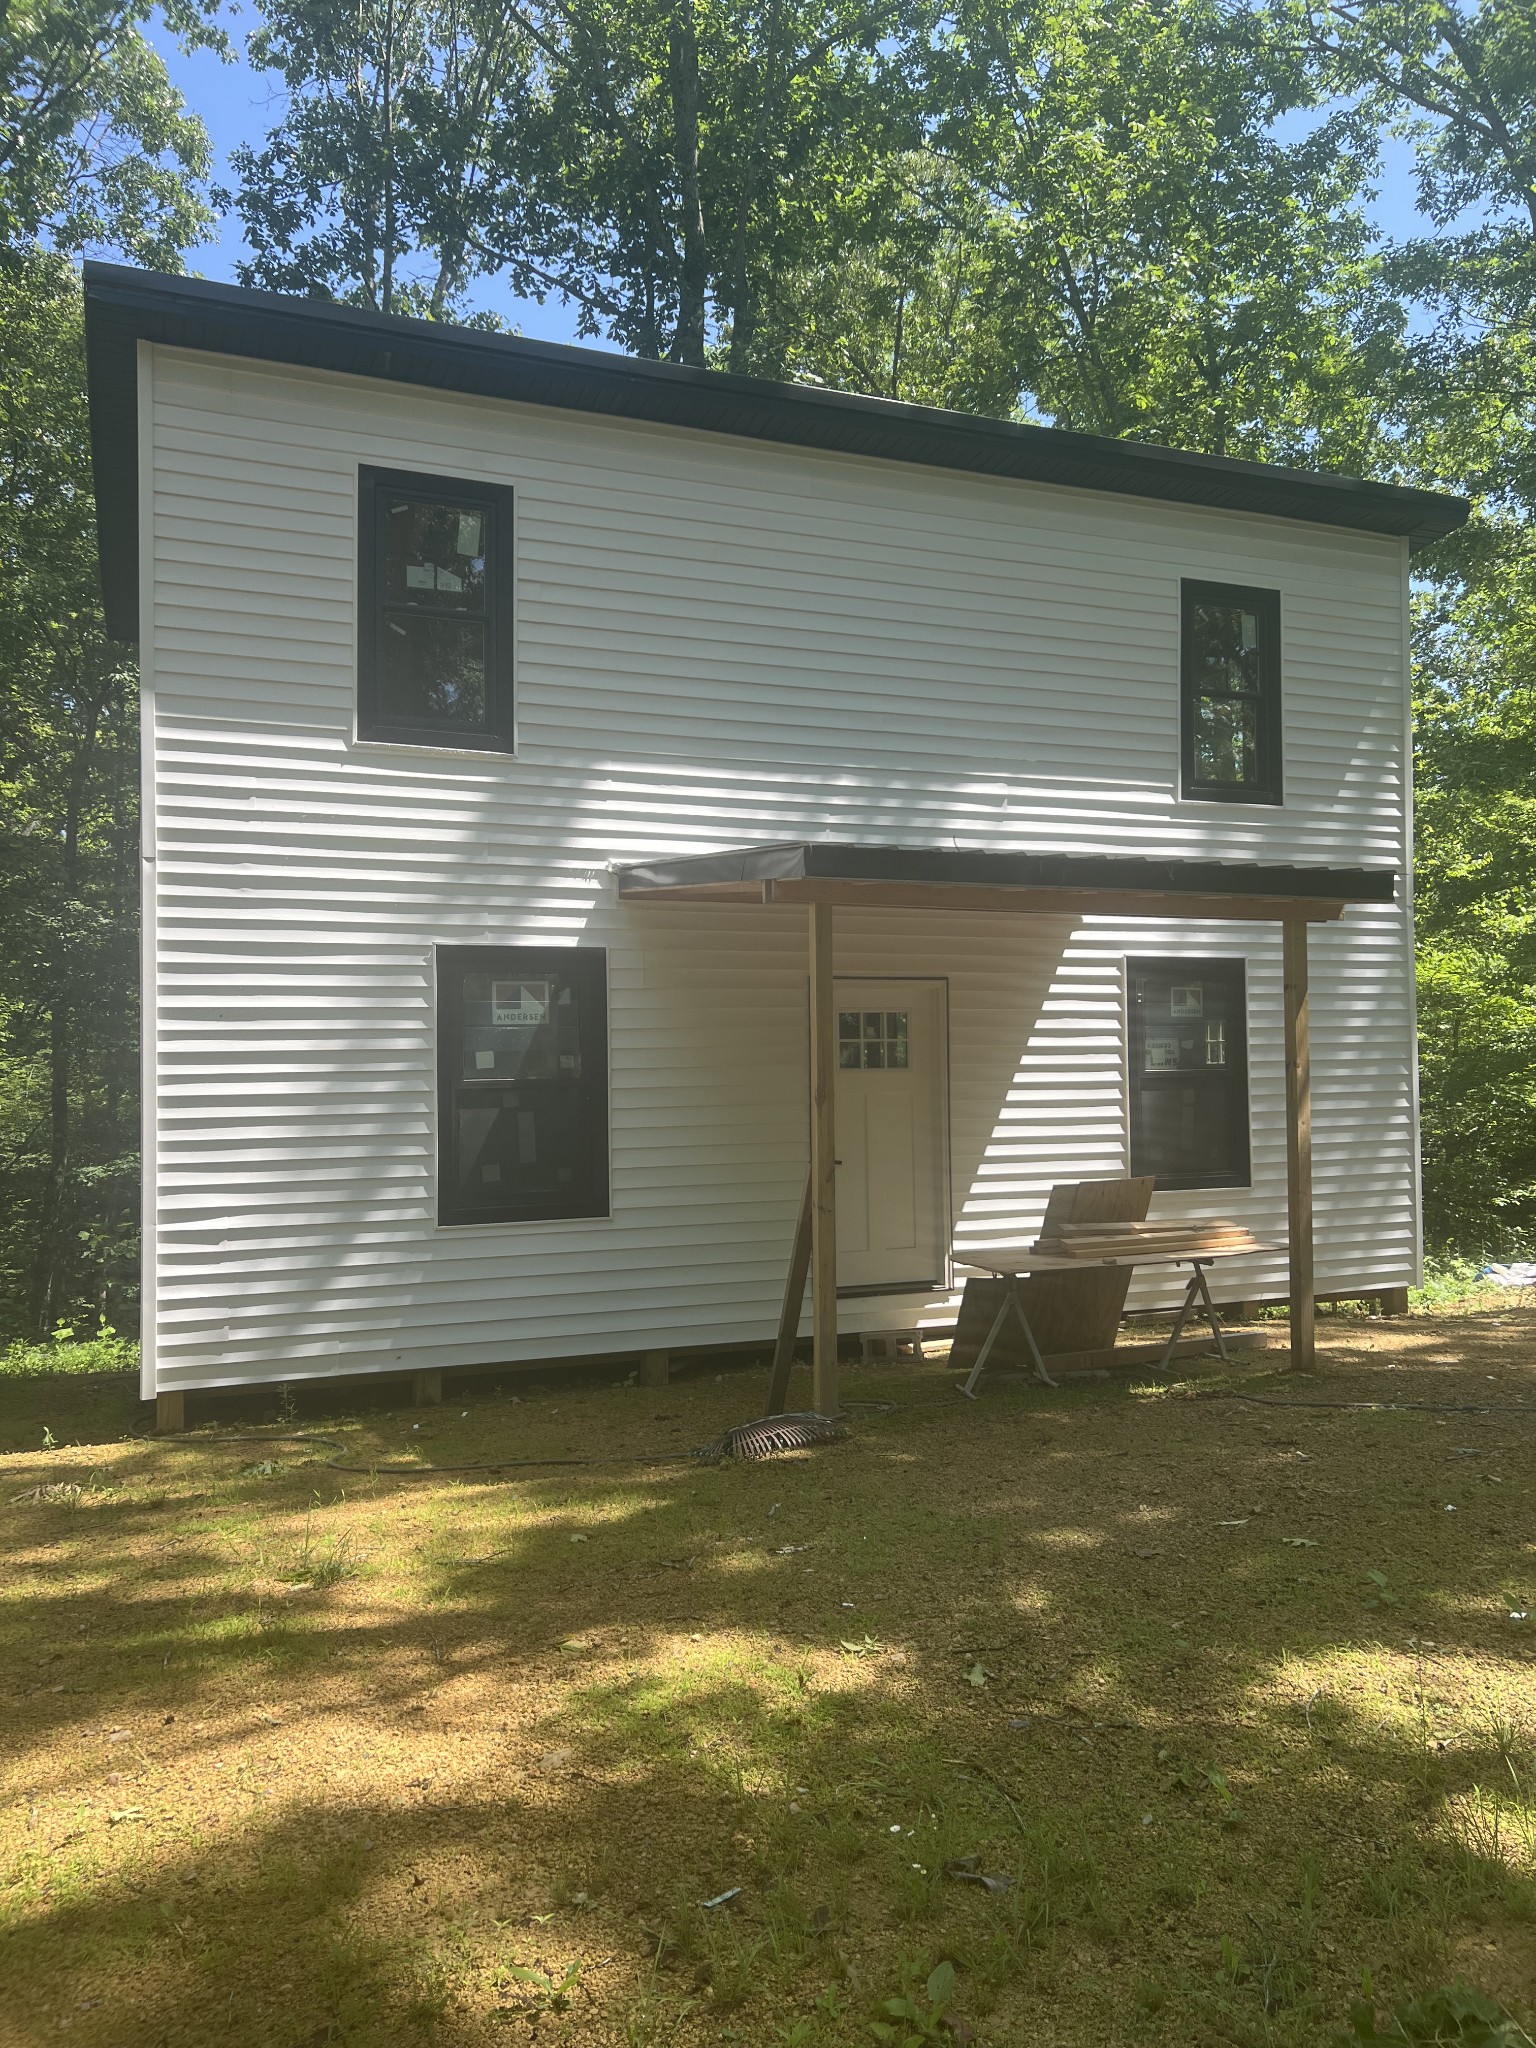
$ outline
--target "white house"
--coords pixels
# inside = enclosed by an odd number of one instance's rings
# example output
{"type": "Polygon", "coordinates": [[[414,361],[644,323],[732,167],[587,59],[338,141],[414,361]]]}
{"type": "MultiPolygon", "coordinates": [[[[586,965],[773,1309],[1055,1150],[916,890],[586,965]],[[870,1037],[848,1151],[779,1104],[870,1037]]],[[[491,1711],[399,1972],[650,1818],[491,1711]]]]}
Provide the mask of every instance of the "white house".
{"type": "MultiPolygon", "coordinates": [[[[139,642],[144,704],[145,1394],[321,1376],[409,1372],[760,1342],[774,1331],[814,1125],[806,1094],[813,1010],[838,1122],[817,1156],[819,1334],[948,1323],[968,1259],[1029,1242],[1056,1181],[1154,1172],[1157,1215],[1239,1218],[1271,1245],[1223,1282],[1244,1300],[1398,1289],[1419,1273],[1406,622],[1410,547],[1462,521],[1462,501],[491,335],[93,264],[85,287],[103,572],[111,630],[139,642]],[[1312,1169],[1307,1187],[1304,1042],[1294,1034],[1289,1167],[1282,972],[1302,1021],[1310,949],[1312,1169]]],[[[1142,1276],[1132,1305],[1168,1300],[1169,1280],[1142,1276]]]]}

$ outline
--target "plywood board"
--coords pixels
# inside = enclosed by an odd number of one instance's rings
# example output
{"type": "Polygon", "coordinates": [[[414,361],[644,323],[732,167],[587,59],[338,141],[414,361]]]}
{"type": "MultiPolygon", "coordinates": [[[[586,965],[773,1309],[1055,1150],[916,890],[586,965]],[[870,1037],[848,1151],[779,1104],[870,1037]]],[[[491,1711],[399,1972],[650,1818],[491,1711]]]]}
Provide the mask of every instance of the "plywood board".
{"type": "MultiPolygon", "coordinates": [[[[1020,1282],[1020,1297],[1043,1355],[1103,1350],[1113,1345],[1123,1311],[1133,1268],[1126,1266],[1033,1276],[1020,1282]]],[[[1051,1237],[1064,1224],[1121,1224],[1145,1219],[1155,1185],[1151,1176],[1059,1184],[1050,1192],[1040,1236],[1051,1237]]],[[[968,1372],[1002,1301],[1005,1281],[972,1278],[966,1282],[950,1363],[968,1372]]],[[[1026,1346],[1016,1318],[1010,1316],[988,1359],[989,1369],[1027,1363],[1026,1346]]]]}

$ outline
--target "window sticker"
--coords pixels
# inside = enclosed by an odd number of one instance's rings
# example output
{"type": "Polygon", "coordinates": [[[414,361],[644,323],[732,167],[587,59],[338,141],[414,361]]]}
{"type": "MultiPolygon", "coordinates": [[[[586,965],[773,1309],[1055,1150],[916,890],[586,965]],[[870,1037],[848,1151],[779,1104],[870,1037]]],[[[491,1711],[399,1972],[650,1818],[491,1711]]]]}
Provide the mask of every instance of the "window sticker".
{"type": "Polygon", "coordinates": [[[1207,1067],[1219,1067],[1226,1065],[1225,1025],[1223,1021],[1211,1021],[1205,1025],[1205,1063],[1207,1067]]]}
{"type": "Polygon", "coordinates": [[[1175,1036],[1149,1035],[1146,1040],[1146,1053],[1145,1064],[1148,1071],[1176,1070],[1179,1066],[1179,1039],[1175,1036]]]}
{"type": "Polygon", "coordinates": [[[1203,1014],[1203,984],[1175,985],[1170,988],[1170,1016],[1177,1018],[1200,1018],[1203,1014]]]}
{"type": "Polygon", "coordinates": [[[457,593],[462,592],[464,585],[462,577],[451,571],[431,563],[419,564],[406,564],[405,576],[406,588],[457,593]]]}
{"type": "Polygon", "coordinates": [[[491,1023],[496,1026],[538,1026],[546,1021],[550,1005],[550,983],[546,980],[493,980],[491,992],[491,1023]]]}
{"type": "Polygon", "coordinates": [[[483,515],[477,512],[461,511],[458,515],[456,552],[463,557],[479,557],[482,552],[482,536],[483,515]]]}
{"type": "Polygon", "coordinates": [[[475,1053],[475,1066],[478,1071],[494,1070],[495,1064],[495,1054],[493,1050],[477,1049],[475,1053]]]}

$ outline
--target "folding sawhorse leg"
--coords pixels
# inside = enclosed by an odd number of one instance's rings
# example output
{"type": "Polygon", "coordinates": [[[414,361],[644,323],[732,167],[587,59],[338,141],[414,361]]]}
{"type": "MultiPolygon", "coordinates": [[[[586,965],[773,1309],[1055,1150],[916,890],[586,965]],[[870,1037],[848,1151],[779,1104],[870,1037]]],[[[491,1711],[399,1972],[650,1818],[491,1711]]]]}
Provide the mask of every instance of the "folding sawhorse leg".
{"type": "Polygon", "coordinates": [[[1011,1309],[1016,1315],[1024,1334],[1037,1376],[1045,1385],[1053,1387],[1057,1384],[1048,1373],[1018,1292],[1019,1275],[1006,1275],[1004,1279],[1004,1296],[971,1370],[961,1389],[966,1398],[976,1399],[975,1390],[989,1355],[1011,1309]]]}
{"type": "Polygon", "coordinates": [[[1170,1365],[1175,1347],[1198,1300],[1201,1304],[1222,1361],[1230,1362],[1225,1347],[1223,1334],[1204,1274],[1204,1262],[1197,1259],[1192,1262],[1192,1273],[1170,1337],[1157,1370],[1166,1371],[1170,1365]]]}

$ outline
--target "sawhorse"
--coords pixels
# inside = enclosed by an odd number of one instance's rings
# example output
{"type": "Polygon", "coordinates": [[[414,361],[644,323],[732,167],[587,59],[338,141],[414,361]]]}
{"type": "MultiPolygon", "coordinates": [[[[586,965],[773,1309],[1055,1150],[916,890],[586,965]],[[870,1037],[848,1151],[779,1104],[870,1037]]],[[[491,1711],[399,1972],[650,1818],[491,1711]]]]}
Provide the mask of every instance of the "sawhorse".
{"type": "MultiPolygon", "coordinates": [[[[1032,1268],[1019,1272],[1003,1272],[1004,1295],[972,1367],[960,1391],[969,1399],[975,1399],[977,1386],[989,1356],[1011,1312],[1016,1315],[1026,1341],[1037,1378],[1048,1387],[1058,1385],[1049,1375],[1019,1294],[1019,1281],[1032,1268]]],[[[1192,1312],[1199,1305],[1211,1330],[1219,1354],[1224,1364],[1229,1361],[1219,1320],[1203,1271],[1212,1260],[1195,1256],[1187,1260],[1175,1257],[1158,1259],[1154,1263],[1192,1266],[1190,1278],[1165,1349],[1155,1371],[1166,1371],[1192,1312]]],[[[1064,1262],[1052,1261],[1047,1270],[1060,1271],[1064,1262]]],[[[1077,1270],[1091,1270],[1086,1261],[1077,1270]]]]}

